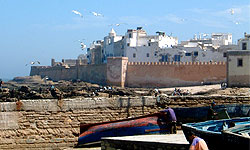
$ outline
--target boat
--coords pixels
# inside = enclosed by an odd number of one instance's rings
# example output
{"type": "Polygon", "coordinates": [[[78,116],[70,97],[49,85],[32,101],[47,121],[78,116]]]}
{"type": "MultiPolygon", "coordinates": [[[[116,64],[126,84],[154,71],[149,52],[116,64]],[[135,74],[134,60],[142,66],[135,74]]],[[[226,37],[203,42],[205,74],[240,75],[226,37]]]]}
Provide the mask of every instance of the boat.
{"type": "Polygon", "coordinates": [[[182,125],[182,129],[187,140],[191,143],[188,138],[188,132],[192,131],[196,136],[200,137],[205,140],[208,145],[209,149],[212,150],[223,149],[225,148],[225,144],[221,141],[223,141],[222,136],[222,131],[227,129],[230,128],[230,124],[234,123],[236,125],[234,126],[250,124],[250,117],[240,117],[242,118],[227,119],[215,120],[211,120],[203,122],[195,123],[190,123],[184,124],[182,125]]]}
{"type": "Polygon", "coordinates": [[[99,123],[87,124],[80,124],[80,135],[78,139],[78,146],[85,145],[94,144],[100,141],[102,137],[107,137],[128,136],[136,135],[153,134],[163,134],[167,133],[166,116],[164,113],[159,112],[152,114],[138,117],[134,118],[130,118],[121,120],[112,121],[99,123]]]}
{"type": "Polygon", "coordinates": [[[227,149],[239,149],[246,150],[250,149],[250,124],[245,124],[247,125],[239,125],[222,131],[222,136],[223,142],[227,147],[227,149]]]}

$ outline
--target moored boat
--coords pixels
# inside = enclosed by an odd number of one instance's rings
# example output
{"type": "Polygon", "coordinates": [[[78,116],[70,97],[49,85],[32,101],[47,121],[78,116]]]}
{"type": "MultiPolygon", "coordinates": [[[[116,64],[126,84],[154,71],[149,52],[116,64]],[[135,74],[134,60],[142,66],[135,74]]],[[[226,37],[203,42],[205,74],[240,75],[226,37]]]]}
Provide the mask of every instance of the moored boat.
{"type": "Polygon", "coordinates": [[[234,123],[235,125],[235,126],[247,124],[250,124],[250,117],[244,117],[240,118],[229,119],[215,120],[211,120],[203,122],[195,123],[190,123],[184,124],[182,125],[182,129],[185,135],[187,140],[188,140],[187,134],[191,131],[196,135],[204,139],[208,145],[210,150],[211,149],[214,150],[221,149],[225,148],[225,144],[223,143],[222,134],[221,130],[222,131],[227,129],[230,128],[230,124],[234,123]]]}
{"type": "Polygon", "coordinates": [[[124,136],[137,135],[150,134],[165,133],[167,132],[166,119],[166,115],[163,113],[157,113],[144,116],[139,117],[120,120],[99,123],[89,124],[81,124],[80,127],[80,135],[78,139],[78,145],[84,145],[92,143],[95,143],[100,141],[102,137],[109,137],[124,136]]]}
{"type": "Polygon", "coordinates": [[[245,124],[247,125],[238,125],[234,127],[224,130],[222,132],[223,143],[227,146],[227,149],[236,149],[249,150],[250,148],[250,124],[245,124]]]}

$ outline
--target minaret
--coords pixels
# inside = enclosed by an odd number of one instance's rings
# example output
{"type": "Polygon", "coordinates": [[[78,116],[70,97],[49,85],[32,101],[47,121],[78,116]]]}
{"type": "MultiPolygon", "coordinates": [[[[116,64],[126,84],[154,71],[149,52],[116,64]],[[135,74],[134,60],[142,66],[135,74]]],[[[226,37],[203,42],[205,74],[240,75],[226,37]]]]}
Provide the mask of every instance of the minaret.
{"type": "Polygon", "coordinates": [[[112,28],[109,34],[110,37],[112,37],[116,36],[116,33],[113,28],[112,28]]]}

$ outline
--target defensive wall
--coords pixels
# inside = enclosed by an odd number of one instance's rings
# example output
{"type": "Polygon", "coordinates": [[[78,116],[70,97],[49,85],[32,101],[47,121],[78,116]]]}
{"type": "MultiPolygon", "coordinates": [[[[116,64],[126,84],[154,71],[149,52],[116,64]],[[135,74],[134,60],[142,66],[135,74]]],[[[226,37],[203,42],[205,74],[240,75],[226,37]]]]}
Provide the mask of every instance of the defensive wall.
{"type": "Polygon", "coordinates": [[[226,66],[225,62],[219,62],[215,63],[209,62],[180,62],[178,63],[174,62],[170,62],[164,63],[166,62],[143,63],[138,63],[128,62],[127,69],[126,85],[130,87],[156,87],[181,86],[198,85],[209,83],[217,83],[225,81],[226,73],[226,66]]]}
{"type": "Polygon", "coordinates": [[[86,98],[66,99],[58,100],[54,99],[42,100],[23,100],[16,102],[6,102],[0,103],[0,149],[62,149],[66,147],[72,147],[76,145],[80,130],[80,123],[95,123],[107,121],[116,120],[144,115],[157,112],[167,106],[174,108],[178,120],[182,122],[199,121],[206,120],[206,118],[208,107],[203,107],[209,105],[213,100],[218,104],[217,108],[225,107],[228,109],[230,116],[249,116],[249,106],[250,97],[225,97],[221,96],[207,97],[202,96],[192,97],[169,97],[161,98],[160,102],[161,108],[154,97],[149,96],[147,97],[136,97],[104,98],[86,98]]]}
{"type": "Polygon", "coordinates": [[[92,83],[94,83],[104,85],[106,84],[106,65],[104,64],[102,65],[79,65],[68,67],[70,66],[33,66],[32,65],[30,74],[31,76],[36,75],[41,75],[39,76],[44,77],[46,76],[53,80],[53,81],[66,80],[77,80],[77,79],[92,83]]]}
{"type": "Polygon", "coordinates": [[[225,82],[226,80],[226,62],[149,62],[128,62],[128,57],[111,57],[107,59],[107,64],[95,65],[82,65],[78,63],[74,66],[65,66],[61,65],[55,66],[32,66],[30,75],[41,75],[42,77],[47,76],[53,80],[57,81],[60,80],[75,80],[79,79],[87,82],[96,83],[103,85],[111,85],[125,87],[123,86],[132,87],[169,87],[182,86],[197,85],[201,85],[201,83],[207,84],[225,82]]]}

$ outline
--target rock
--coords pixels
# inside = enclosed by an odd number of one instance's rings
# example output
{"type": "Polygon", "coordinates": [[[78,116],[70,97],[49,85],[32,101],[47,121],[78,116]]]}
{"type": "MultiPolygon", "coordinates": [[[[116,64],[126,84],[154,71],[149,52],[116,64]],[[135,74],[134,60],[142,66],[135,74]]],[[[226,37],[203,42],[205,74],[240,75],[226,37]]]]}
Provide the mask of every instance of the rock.
{"type": "Polygon", "coordinates": [[[18,90],[25,93],[30,93],[31,89],[27,86],[20,86],[22,87],[18,90]]]}

